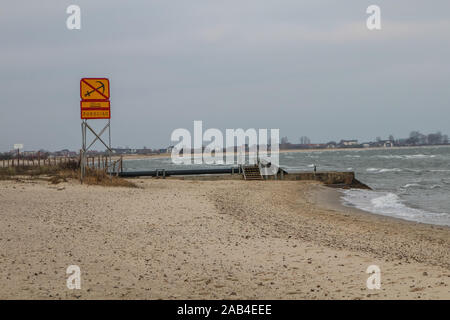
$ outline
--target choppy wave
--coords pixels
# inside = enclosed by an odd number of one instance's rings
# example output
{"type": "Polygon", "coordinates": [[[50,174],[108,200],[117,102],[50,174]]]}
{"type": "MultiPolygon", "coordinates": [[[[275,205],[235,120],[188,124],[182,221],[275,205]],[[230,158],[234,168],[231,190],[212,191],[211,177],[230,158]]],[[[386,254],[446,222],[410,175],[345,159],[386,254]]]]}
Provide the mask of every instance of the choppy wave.
{"type": "Polygon", "coordinates": [[[430,158],[434,158],[437,156],[435,155],[418,154],[413,154],[415,155],[405,155],[403,156],[407,159],[419,159],[430,158]]]}
{"type": "Polygon", "coordinates": [[[402,172],[403,170],[404,169],[396,168],[367,168],[366,171],[368,172],[377,173],[394,172],[402,172]]]}
{"type": "Polygon", "coordinates": [[[372,157],[376,158],[387,159],[403,159],[403,156],[401,155],[375,155],[372,157]]]}
{"type": "Polygon", "coordinates": [[[442,188],[443,186],[439,184],[432,184],[432,185],[425,183],[409,183],[402,186],[401,189],[435,189],[442,188]]]}
{"type": "Polygon", "coordinates": [[[406,171],[418,173],[424,172],[426,170],[420,169],[405,168],[402,170],[406,171]]]}
{"type": "Polygon", "coordinates": [[[428,223],[444,225],[450,225],[450,215],[446,213],[437,213],[411,207],[404,204],[397,194],[389,192],[380,192],[368,190],[363,190],[351,189],[343,191],[342,201],[345,205],[349,205],[368,212],[414,221],[428,223]]]}
{"type": "Polygon", "coordinates": [[[372,156],[375,158],[388,159],[416,159],[435,158],[436,156],[437,155],[419,154],[409,154],[411,155],[406,154],[404,155],[376,155],[372,156]]]}
{"type": "Polygon", "coordinates": [[[420,184],[416,183],[409,183],[401,187],[406,189],[409,188],[423,188],[424,186],[420,184]]]}

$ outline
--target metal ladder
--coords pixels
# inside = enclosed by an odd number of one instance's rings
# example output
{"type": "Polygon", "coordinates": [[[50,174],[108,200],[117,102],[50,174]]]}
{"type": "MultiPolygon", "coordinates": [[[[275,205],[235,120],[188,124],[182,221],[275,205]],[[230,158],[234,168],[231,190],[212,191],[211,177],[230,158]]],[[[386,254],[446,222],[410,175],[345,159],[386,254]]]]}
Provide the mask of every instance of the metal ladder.
{"type": "Polygon", "coordinates": [[[256,164],[254,165],[242,165],[242,171],[244,179],[245,180],[263,180],[259,166],[256,164]]]}

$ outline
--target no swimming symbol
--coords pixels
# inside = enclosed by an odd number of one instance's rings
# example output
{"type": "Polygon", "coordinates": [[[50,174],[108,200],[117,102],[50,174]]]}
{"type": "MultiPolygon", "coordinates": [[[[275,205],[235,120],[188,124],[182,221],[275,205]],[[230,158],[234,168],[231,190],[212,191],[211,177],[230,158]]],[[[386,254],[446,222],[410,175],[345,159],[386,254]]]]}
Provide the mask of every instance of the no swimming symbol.
{"type": "Polygon", "coordinates": [[[83,78],[80,82],[80,96],[83,101],[92,100],[109,100],[110,96],[109,84],[109,80],[105,78],[83,78]]]}

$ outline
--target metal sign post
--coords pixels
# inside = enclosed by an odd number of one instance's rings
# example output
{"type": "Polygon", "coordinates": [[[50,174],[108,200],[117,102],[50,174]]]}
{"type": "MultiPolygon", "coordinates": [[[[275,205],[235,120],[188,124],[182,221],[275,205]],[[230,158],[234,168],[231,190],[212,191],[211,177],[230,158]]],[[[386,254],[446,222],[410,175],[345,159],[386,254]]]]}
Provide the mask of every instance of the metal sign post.
{"type": "Polygon", "coordinates": [[[98,133],[89,125],[87,119],[83,119],[81,124],[82,134],[81,164],[80,162],[81,170],[81,182],[83,182],[83,178],[86,176],[87,156],[86,158],[87,153],[92,146],[95,142],[99,141],[106,147],[108,152],[107,161],[107,167],[109,168],[111,161],[111,156],[112,152],[111,145],[111,123],[109,118],[107,123],[103,129],[98,133]],[[95,137],[88,145],[87,134],[88,129],[95,137]],[[108,128],[108,143],[105,142],[101,137],[105,132],[108,128]]]}
{"type": "Polygon", "coordinates": [[[87,153],[92,146],[96,141],[100,141],[107,149],[108,152],[106,168],[109,168],[111,164],[111,153],[112,155],[111,143],[110,100],[109,102],[110,95],[109,80],[106,78],[83,78],[80,82],[80,92],[81,102],[80,102],[82,138],[82,148],[80,152],[80,172],[81,184],[86,175],[87,159],[87,153]],[[107,123],[103,129],[98,133],[88,124],[88,120],[99,119],[107,119],[107,123]],[[94,140],[88,144],[87,137],[87,128],[95,136],[94,140]],[[108,144],[101,137],[108,128],[108,144]]]}

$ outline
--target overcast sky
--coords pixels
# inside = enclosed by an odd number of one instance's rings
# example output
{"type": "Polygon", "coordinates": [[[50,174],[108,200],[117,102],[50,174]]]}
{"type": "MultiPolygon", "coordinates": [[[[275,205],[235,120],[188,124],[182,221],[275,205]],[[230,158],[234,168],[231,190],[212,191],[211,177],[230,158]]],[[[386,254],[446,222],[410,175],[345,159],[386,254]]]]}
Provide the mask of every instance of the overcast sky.
{"type": "MultiPolygon", "coordinates": [[[[30,1],[16,0],[0,3],[0,151],[10,150],[14,143],[24,143],[25,150],[69,148],[79,150],[81,143],[79,100],[79,82],[81,77],[108,77],[111,83],[112,135],[113,146],[148,147],[164,147],[170,144],[170,135],[175,128],[193,129],[193,120],[203,120],[204,128],[280,128],[280,136],[287,136],[294,143],[303,135],[309,136],[312,142],[356,138],[361,141],[389,136],[404,137],[412,130],[449,132],[450,108],[450,1],[378,0],[325,1],[315,0],[166,0],[162,1],[60,0],[30,1]],[[369,31],[366,27],[366,8],[372,4],[381,6],[382,31],[369,31]],[[66,9],[71,3],[81,6],[81,30],[68,30],[66,26],[66,9]]],[[[97,126],[104,122],[95,120],[97,126]]]]}

